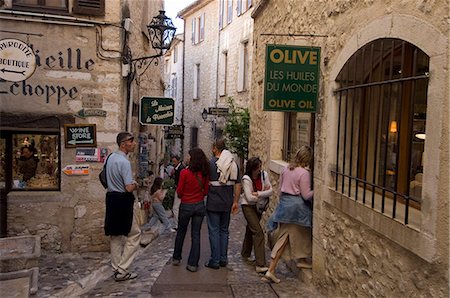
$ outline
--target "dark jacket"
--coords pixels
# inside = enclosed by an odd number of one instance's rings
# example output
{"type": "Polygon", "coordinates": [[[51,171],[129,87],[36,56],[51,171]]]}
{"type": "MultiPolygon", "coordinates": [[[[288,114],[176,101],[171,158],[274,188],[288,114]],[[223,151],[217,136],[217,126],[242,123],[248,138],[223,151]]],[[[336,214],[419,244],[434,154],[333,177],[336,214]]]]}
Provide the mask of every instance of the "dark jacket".
{"type": "Polygon", "coordinates": [[[124,193],[114,192],[108,192],[106,195],[106,206],[105,225],[104,227],[105,231],[105,235],[109,236],[128,235],[131,229],[133,217],[133,209],[134,197],[133,193],[128,192],[124,193]]]}

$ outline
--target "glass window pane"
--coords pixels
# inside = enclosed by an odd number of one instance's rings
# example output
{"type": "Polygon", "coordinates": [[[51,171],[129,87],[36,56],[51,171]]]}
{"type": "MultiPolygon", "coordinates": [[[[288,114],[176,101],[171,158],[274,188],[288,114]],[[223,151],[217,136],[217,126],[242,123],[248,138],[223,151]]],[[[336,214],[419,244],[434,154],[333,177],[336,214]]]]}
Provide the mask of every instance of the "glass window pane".
{"type": "Polygon", "coordinates": [[[59,185],[59,162],[58,158],[59,144],[59,139],[58,135],[35,134],[12,134],[12,141],[13,158],[12,173],[13,181],[12,189],[57,189],[59,185]]]}
{"type": "Polygon", "coordinates": [[[45,3],[46,6],[62,8],[66,8],[67,7],[66,2],[66,0],[46,0],[45,3]]]}

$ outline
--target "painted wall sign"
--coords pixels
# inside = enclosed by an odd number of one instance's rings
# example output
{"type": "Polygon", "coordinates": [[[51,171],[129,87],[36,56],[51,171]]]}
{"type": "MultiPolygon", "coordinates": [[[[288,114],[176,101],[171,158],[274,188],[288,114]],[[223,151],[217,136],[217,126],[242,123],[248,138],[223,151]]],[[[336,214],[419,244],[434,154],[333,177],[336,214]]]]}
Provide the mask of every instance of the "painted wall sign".
{"type": "Polygon", "coordinates": [[[175,139],[179,138],[180,139],[184,139],[184,125],[172,125],[174,126],[170,126],[166,127],[165,135],[165,139],[175,139]]]}
{"type": "Polygon", "coordinates": [[[34,72],[36,68],[36,58],[32,48],[25,43],[19,40],[15,39],[2,39],[0,42],[0,78],[7,81],[17,82],[22,81],[30,77],[34,72]]]}
{"type": "Polygon", "coordinates": [[[208,108],[209,114],[219,116],[228,116],[229,114],[229,108],[225,107],[210,107],[208,108]]]}
{"type": "MultiPolygon", "coordinates": [[[[50,81],[52,80],[38,81],[46,75],[41,76],[33,76],[32,80],[27,81],[23,78],[13,83],[7,83],[8,79],[0,80],[0,96],[5,96],[16,97],[25,99],[36,98],[42,99],[47,104],[55,104],[59,105],[65,101],[79,99],[81,86],[70,86],[65,85],[58,80],[50,81]]],[[[55,53],[44,55],[37,49],[34,50],[35,57],[33,60],[39,71],[49,71],[58,70],[74,72],[90,72],[94,71],[95,60],[86,57],[85,53],[79,48],[74,49],[70,48],[65,48],[55,49],[55,53]]],[[[1,69],[4,67],[0,67],[0,78],[3,78],[1,69]]],[[[33,44],[29,47],[34,49],[33,44]]]]}
{"type": "Polygon", "coordinates": [[[89,175],[90,169],[89,164],[82,164],[78,165],[68,165],[66,166],[62,169],[63,173],[69,176],[78,175],[89,175]]]}
{"type": "Polygon", "coordinates": [[[64,124],[65,134],[65,148],[76,147],[96,147],[96,124],[64,124]]]}
{"type": "Polygon", "coordinates": [[[104,97],[100,94],[82,94],[82,107],[85,108],[94,109],[98,109],[102,108],[103,98],[104,97]]]}
{"type": "Polygon", "coordinates": [[[91,117],[95,117],[93,116],[102,117],[106,117],[107,113],[107,111],[99,109],[80,109],[75,116],[82,117],[80,118],[91,117]]]}
{"type": "Polygon", "coordinates": [[[266,60],[263,110],[268,111],[307,112],[316,112],[317,101],[319,89],[320,65],[320,47],[306,47],[283,45],[266,45],[266,60]]]}
{"type": "Polygon", "coordinates": [[[146,125],[172,125],[174,120],[174,100],[171,98],[144,97],[143,97],[142,97],[140,101],[140,107],[139,120],[141,124],[146,125]]]}

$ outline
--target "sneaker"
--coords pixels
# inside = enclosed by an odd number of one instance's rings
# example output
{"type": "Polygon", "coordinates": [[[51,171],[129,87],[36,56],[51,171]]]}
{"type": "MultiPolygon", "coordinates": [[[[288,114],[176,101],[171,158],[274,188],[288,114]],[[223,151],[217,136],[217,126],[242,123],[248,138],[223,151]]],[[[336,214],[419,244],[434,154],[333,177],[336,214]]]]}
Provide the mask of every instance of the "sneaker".
{"type": "Polygon", "coordinates": [[[257,273],[264,273],[268,271],[268,267],[262,266],[256,266],[255,269],[257,273]]]}
{"type": "Polygon", "coordinates": [[[244,259],[242,260],[248,263],[254,263],[256,260],[254,258],[250,257],[246,257],[242,256],[241,258],[244,259]]]}
{"type": "Polygon", "coordinates": [[[300,260],[297,264],[297,268],[312,269],[312,263],[310,263],[305,260],[300,260]]]}
{"type": "Polygon", "coordinates": [[[117,282],[129,280],[137,278],[137,275],[138,274],[129,272],[123,273],[116,272],[114,275],[114,280],[117,282]]]}
{"type": "Polygon", "coordinates": [[[180,260],[172,258],[171,262],[173,266],[178,266],[180,264],[180,260]]]}
{"type": "Polygon", "coordinates": [[[264,277],[268,280],[269,280],[275,283],[280,283],[281,280],[279,279],[273,274],[269,271],[266,272],[264,277]]]}
{"type": "Polygon", "coordinates": [[[206,262],[205,265],[205,267],[212,269],[220,269],[220,266],[219,265],[215,265],[208,262],[206,262]]]}
{"type": "Polygon", "coordinates": [[[194,266],[188,265],[187,264],[186,269],[191,272],[196,272],[198,270],[198,266],[194,266]]]}
{"type": "Polygon", "coordinates": [[[219,264],[220,267],[226,267],[227,266],[227,262],[225,261],[220,261],[219,264]]]}

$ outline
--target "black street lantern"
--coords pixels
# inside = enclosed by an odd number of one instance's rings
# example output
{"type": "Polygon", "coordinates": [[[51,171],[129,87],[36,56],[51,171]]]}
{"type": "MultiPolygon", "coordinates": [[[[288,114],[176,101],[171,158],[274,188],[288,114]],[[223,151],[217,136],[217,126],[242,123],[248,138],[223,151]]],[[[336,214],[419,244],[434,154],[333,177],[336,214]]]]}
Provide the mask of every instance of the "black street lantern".
{"type": "MultiPolygon", "coordinates": [[[[171,19],[165,15],[165,11],[160,10],[158,15],[154,17],[149,25],[147,25],[148,30],[150,37],[150,44],[154,49],[159,50],[157,54],[149,56],[138,58],[130,59],[133,64],[133,68],[136,69],[136,63],[138,69],[142,68],[148,61],[150,65],[154,59],[161,57],[163,54],[163,50],[169,49],[175,34],[176,28],[173,24],[171,19]]],[[[147,66],[143,72],[147,69],[147,66]]],[[[157,60],[155,63],[157,64],[157,60]]]]}
{"type": "Polygon", "coordinates": [[[175,34],[176,29],[173,24],[171,19],[165,15],[165,10],[160,10],[158,15],[153,18],[151,22],[147,27],[150,35],[151,44],[154,49],[166,50],[170,48],[173,39],[175,34]]]}
{"type": "Polygon", "coordinates": [[[206,121],[208,116],[208,112],[207,112],[206,108],[204,108],[202,113],[201,114],[202,117],[204,121],[206,121]]]}

